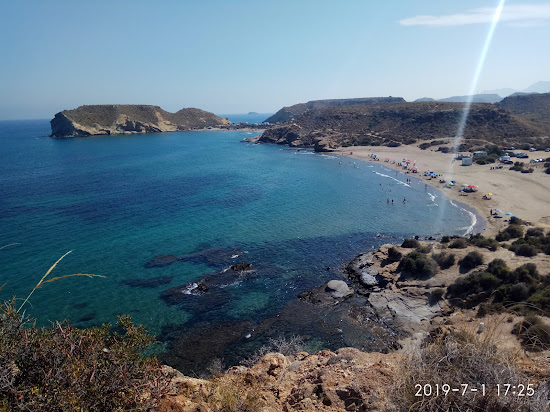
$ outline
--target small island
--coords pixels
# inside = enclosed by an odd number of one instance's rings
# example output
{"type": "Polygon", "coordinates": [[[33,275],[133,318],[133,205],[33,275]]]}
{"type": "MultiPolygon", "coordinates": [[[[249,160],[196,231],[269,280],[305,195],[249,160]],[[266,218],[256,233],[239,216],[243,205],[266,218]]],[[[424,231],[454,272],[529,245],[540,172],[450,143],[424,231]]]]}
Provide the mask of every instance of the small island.
{"type": "Polygon", "coordinates": [[[219,117],[210,112],[195,108],[184,108],[174,113],[167,112],[158,106],[148,105],[85,105],[73,110],[65,110],[56,114],[50,122],[52,131],[50,137],[59,138],[99,135],[149,133],[176,131],[184,131],[216,127],[231,124],[228,119],[219,117]]]}

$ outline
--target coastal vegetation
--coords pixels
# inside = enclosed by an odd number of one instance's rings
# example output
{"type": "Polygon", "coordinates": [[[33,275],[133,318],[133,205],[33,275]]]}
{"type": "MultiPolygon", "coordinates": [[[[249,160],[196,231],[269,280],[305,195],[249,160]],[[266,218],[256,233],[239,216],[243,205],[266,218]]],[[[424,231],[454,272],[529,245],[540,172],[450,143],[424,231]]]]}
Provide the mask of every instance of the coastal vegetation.
{"type": "Polygon", "coordinates": [[[116,330],[112,330],[111,325],[81,329],[77,328],[65,321],[53,321],[50,327],[36,327],[36,320],[29,317],[22,310],[34,292],[48,283],[74,276],[103,277],[98,275],[76,273],[47,279],[59,262],[66,256],[68,252],[54,263],[22,302],[18,304],[19,299],[4,300],[0,305],[0,410],[63,411],[72,410],[101,411],[124,410],[150,410],[157,405],[161,397],[167,392],[171,377],[154,356],[145,356],[145,350],[156,341],[142,326],[134,325],[129,316],[119,316],[116,330]]]}

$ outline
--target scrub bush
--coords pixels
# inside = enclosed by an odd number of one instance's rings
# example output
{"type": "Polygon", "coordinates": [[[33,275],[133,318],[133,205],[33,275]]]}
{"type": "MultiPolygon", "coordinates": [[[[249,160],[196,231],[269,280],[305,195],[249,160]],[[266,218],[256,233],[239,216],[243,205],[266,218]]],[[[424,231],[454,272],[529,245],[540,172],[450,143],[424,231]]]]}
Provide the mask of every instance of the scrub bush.
{"type": "Polygon", "coordinates": [[[409,239],[405,239],[402,244],[401,247],[406,248],[418,248],[420,245],[419,241],[415,239],[409,238],[411,239],[407,238],[409,239]]]}
{"type": "Polygon", "coordinates": [[[449,244],[449,248],[453,248],[462,249],[467,247],[468,246],[468,242],[466,239],[462,238],[458,238],[449,244]]]}
{"type": "Polygon", "coordinates": [[[403,257],[399,265],[398,269],[402,271],[410,274],[416,277],[425,278],[431,278],[436,274],[438,270],[436,262],[432,259],[416,250],[403,257]]]}
{"type": "Polygon", "coordinates": [[[163,394],[167,392],[170,378],[156,359],[142,355],[143,351],[153,342],[154,338],[147,334],[143,326],[134,326],[128,316],[120,316],[118,325],[122,332],[111,332],[109,324],[98,328],[78,329],[67,323],[56,322],[49,328],[37,328],[34,321],[17,313],[13,300],[4,302],[0,312],[0,410],[62,411],[75,410],[96,410],[100,411],[123,410],[149,410],[155,406],[163,394]]]}
{"type": "Polygon", "coordinates": [[[441,269],[447,269],[454,265],[455,261],[455,255],[451,253],[447,253],[444,252],[437,254],[432,254],[432,258],[436,261],[441,269]]]}
{"type": "Polygon", "coordinates": [[[480,253],[476,251],[472,251],[467,254],[459,263],[462,270],[470,270],[482,264],[483,264],[483,257],[480,253]]]}

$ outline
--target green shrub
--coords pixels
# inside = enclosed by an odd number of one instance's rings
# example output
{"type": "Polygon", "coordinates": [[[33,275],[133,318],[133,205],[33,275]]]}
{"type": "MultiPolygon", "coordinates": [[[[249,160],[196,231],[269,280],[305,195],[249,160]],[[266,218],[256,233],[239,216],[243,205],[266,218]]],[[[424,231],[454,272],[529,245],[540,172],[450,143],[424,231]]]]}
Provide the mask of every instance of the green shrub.
{"type": "Polygon", "coordinates": [[[462,270],[470,270],[482,264],[483,264],[483,256],[477,251],[472,251],[467,254],[459,263],[462,270]]]}
{"type": "Polygon", "coordinates": [[[535,246],[527,244],[522,244],[518,246],[517,246],[514,251],[517,256],[521,256],[532,257],[537,255],[539,251],[535,246]]]}
{"type": "Polygon", "coordinates": [[[525,221],[517,217],[513,216],[510,219],[510,224],[523,225],[525,225],[525,221]]]}
{"type": "Polygon", "coordinates": [[[529,297],[528,302],[541,309],[545,311],[550,311],[550,286],[546,286],[529,297]]]}
{"type": "Polygon", "coordinates": [[[495,259],[489,263],[486,271],[496,276],[501,280],[505,280],[509,275],[511,271],[508,267],[505,261],[501,259],[495,259]]]}
{"type": "Polygon", "coordinates": [[[519,238],[523,236],[524,232],[522,228],[519,225],[515,224],[511,224],[503,231],[509,234],[511,238],[519,238]]]}
{"type": "Polygon", "coordinates": [[[420,246],[420,242],[418,240],[410,238],[408,238],[404,240],[401,246],[401,247],[406,248],[417,248],[420,246]]]}
{"type": "Polygon", "coordinates": [[[500,232],[496,235],[495,239],[496,241],[501,242],[507,241],[511,239],[511,237],[509,233],[505,232],[500,232]]]}
{"type": "Polygon", "coordinates": [[[512,285],[509,289],[507,295],[511,301],[519,302],[524,301],[528,299],[530,292],[528,287],[526,283],[523,282],[512,285]]]}
{"type": "Polygon", "coordinates": [[[459,238],[450,243],[449,248],[457,248],[462,249],[467,247],[468,245],[468,243],[466,239],[462,238],[459,238]]]}
{"type": "Polygon", "coordinates": [[[430,302],[435,303],[439,302],[443,297],[445,292],[444,289],[440,288],[435,288],[430,294],[430,299],[429,297],[430,302]]]}
{"type": "Polygon", "coordinates": [[[441,269],[447,269],[454,265],[455,261],[455,256],[454,254],[442,252],[443,253],[436,254],[432,254],[432,257],[437,263],[441,269]]]}
{"type": "Polygon", "coordinates": [[[450,241],[450,237],[448,236],[443,236],[441,239],[440,243],[449,243],[450,241]]]}
{"type": "Polygon", "coordinates": [[[533,237],[544,237],[544,229],[539,227],[535,227],[533,228],[529,228],[526,233],[526,236],[533,237]]]}
{"type": "Polygon", "coordinates": [[[0,374],[3,378],[0,382],[0,410],[34,410],[39,411],[92,410],[102,411],[121,410],[144,410],[155,406],[162,395],[167,392],[170,379],[154,357],[146,357],[141,354],[154,340],[142,327],[133,325],[128,316],[119,317],[118,325],[123,333],[111,332],[109,325],[104,325],[100,328],[78,329],[65,322],[53,324],[51,328],[37,328],[32,320],[20,315],[14,307],[14,301],[3,303],[0,318],[0,374]]]}
{"type": "Polygon", "coordinates": [[[395,247],[392,247],[388,249],[388,260],[391,262],[396,262],[402,259],[402,253],[398,251],[395,247]]]}
{"type": "Polygon", "coordinates": [[[492,251],[496,251],[498,249],[499,245],[498,241],[494,239],[490,238],[486,238],[479,234],[471,237],[470,236],[469,242],[474,245],[481,248],[485,248],[492,251]]]}
{"type": "Polygon", "coordinates": [[[408,273],[417,277],[425,278],[429,278],[434,276],[437,272],[437,265],[435,261],[423,254],[415,250],[407,255],[403,257],[399,265],[398,269],[404,272],[408,273]]]}
{"type": "Polygon", "coordinates": [[[425,254],[427,254],[431,252],[431,246],[429,245],[422,245],[415,249],[419,252],[425,254]]]}
{"type": "Polygon", "coordinates": [[[454,298],[463,299],[466,307],[472,307],[484,300],[501,284],[500,280],[493,274],[486,272],[477,271],[469,274],[465,277],[458,278],[453,284],[448,287],[447,291],[449,297],[454,298]]]}

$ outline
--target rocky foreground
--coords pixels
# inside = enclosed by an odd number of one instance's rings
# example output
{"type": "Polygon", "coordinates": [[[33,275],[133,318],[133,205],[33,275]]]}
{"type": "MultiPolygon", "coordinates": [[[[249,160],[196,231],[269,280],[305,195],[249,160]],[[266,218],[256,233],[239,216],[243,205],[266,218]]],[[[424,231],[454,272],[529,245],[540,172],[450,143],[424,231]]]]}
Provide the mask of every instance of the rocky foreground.
{"type": "MultiPolygon", "coordinates": [[[[525,311],[507,312],[491,292],[498,284],[476,288],[464,285],[476,282],[477,276],[491,278],[485,271],[494,272],[498,265],[503,286],[497,290],[504,294],[512,277],[528,271],[532,272],[533,296],[519,298],[546,307],[537,294],[549,281],[550,255],[541,253],[528,257],[514,252],[514,244],[497,242],[477,236],[469,239],[421,242],[409,240],[401,245],[386,245],[373,252],[359,255],[343,268],[343,280],[332,280],[300,294],[299,299],[305,304],[327,310],[340,307],[341,329],[348,323],[356,328],[374,328],[368,319],[375,318],[379,327],[394,331],[395,347],[368,353],[348,347],[332,351],[324,350],[317,353],[269,353],[250,366],[235,366],[209,380],[187,377],[168,367],[164,369],[174,374],[170,389],[156,409],[160,411],[390,411],[488,410],[545,411],[550,390],[550,356],[543,335],[534,348],[533,334],[518,332],[517,326],[529,327],[525,311]],[[487,393],[483,395],[475,391],[459,396],[417,396],[417,383],[432,385],[443,383],[458,386],[466,382],[475,389],[486,383],[487,393]],[[527,382],[535,388],[533,396],[504,398],[496,392],[496,383],[509,382],[515,385],[527,382]],[[358,296],[365,298],[363,310],[359,310],[358,296]]],[[[522,241],[534,242],[534,235],[546,243],[544,232],[538,229],[527,233],[522,241]]],[[[548,318],[541,318],[533,329],[546,331],[548,318]]]]}
{"type": "Polygon", "coordinates": [[[184,108],[175,113],[168,112],[157,106],[147,105],[85,105],[73,110],[65,110],[56,114],[51,121],[52,137],[58,138],[84,136],[120,134],[153,133],[175,131],[185,131],[225,125],[230,123],[228,119],[221,118],[210,112],[194,108],[184,108]]]}

